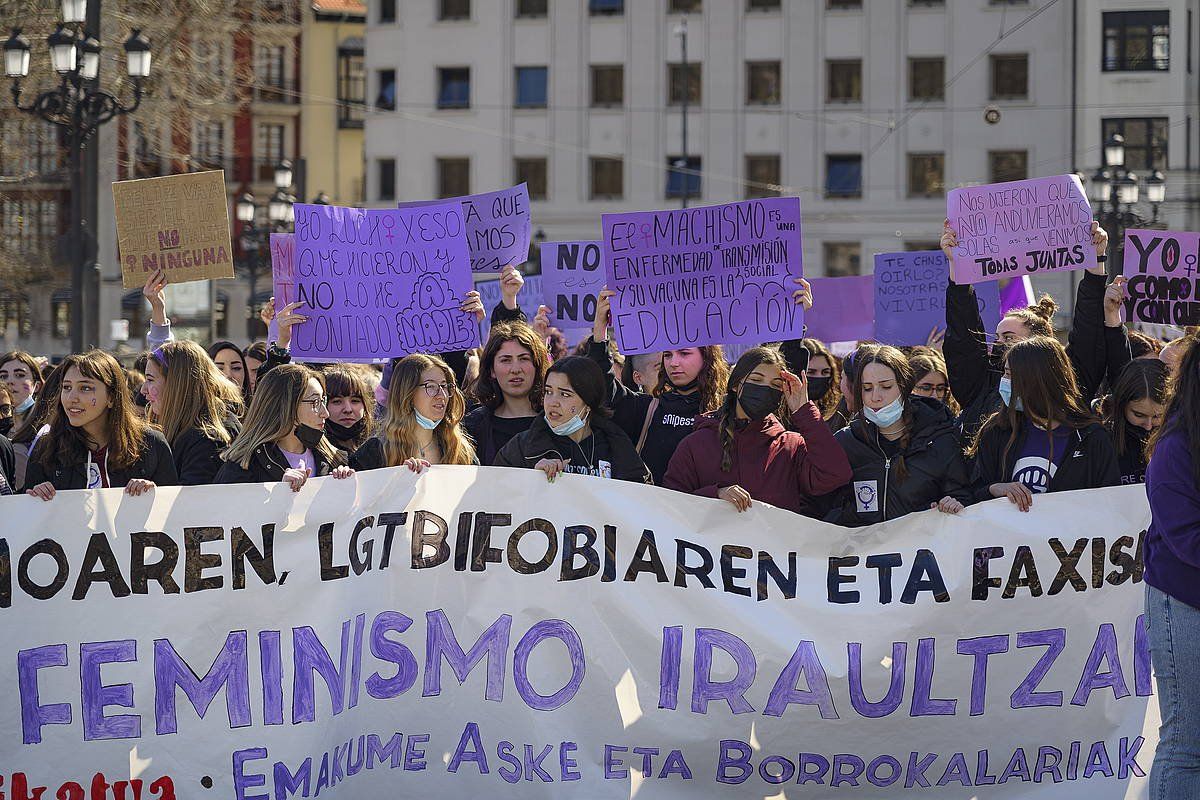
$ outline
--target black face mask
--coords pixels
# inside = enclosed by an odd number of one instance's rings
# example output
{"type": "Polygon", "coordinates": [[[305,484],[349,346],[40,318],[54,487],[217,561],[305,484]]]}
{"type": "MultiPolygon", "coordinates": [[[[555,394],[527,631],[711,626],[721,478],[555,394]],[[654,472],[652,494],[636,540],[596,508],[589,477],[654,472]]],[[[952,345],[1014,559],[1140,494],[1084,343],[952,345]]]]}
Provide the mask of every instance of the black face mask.
{"type": "Polygon", "coordinates": [[[324,436],[324,428],[314,428],[301,423],[294,431],[295,435],[304,446],[309,449],[314,448],[318,445],[324,436]]]}
{"type": "Polygon", "coordinates": [[[768,386],[756,384],[742,383],[738,397],[738,402],[748,417],[753,420],[758,421],[764,419],[772,413],[778,410],[783,398],[783,394],[781,390],[768,386]]]}
{"type": "Polygon", "coordinates": [[[1137,426],[1126,424],[1126,441],[1128,445],[1134,448],[1136,452],[1140,453],[1144,448],[1151,434],[1151,432],[1137,426]]]}
{"type": "Polygon", "coordinates": [[[676,384],[671,380],[669,376],[666,376],[666,383],[672,387],[677,391],[682,392],[691,392],[697,388],[699,384],[699,377],[685,384],[676,384]]]}
{"type": "Polygon", "coordinates": [[[809,399],[814,402],[818,402],[823,399],[831,388],[832,381],[832,377],[811,377],[807,379],[809,399]]]}
{"type": "Polygon", "coordinates": [[[14,422],[13,417],[0,418],[0,435],[7,436],[13,427],[14,422]]]}
{"type": "Polygon", "coordinates": [[[333,441],[352,441],[359,438],[366,426],[366,418],[362,417],[351,426],[344,426],[337,423],[330,419],[325,422],[325,432],[333,441]]]}

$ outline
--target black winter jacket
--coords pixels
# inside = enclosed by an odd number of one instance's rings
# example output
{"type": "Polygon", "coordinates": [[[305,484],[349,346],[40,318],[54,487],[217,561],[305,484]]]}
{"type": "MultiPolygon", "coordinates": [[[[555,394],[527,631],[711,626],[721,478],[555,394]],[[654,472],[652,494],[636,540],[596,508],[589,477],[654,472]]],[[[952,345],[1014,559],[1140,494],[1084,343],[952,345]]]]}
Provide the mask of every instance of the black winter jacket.
{"type": "MultiPolygon", "coordinates": [[[[259,446],[252,453],[248,469],[243,468],[239,463],[224,461],[212,482],[218,484],[260,483],[279,482],[290,465],[280,448],[273,441],[259,446]]],[[[313,449],[313,457],[315,462],[311,477],[327,476],[335,466],[324,460],[319,452],[313,449]]]]}
{"type": "MultiPolygon", "coordinates": [[[[109,468],[108,473],[109,486],[113,488],[124,488],[132,479],[152,480],[157,486],[170,486],[179,484],[171,449],[162,434],[152,429],[146,429],[139,459],[127,469],[109,468]]],[[[36,447],[31,454],[26,473],[25,488],[32,488],[43,482],[50,482],[58,490],[85,489],[87,485],[86,462],[48,468],[42,467],[36,447]]],[[[46,436],[38,441],[38,448],[49,445],[46,436]]]]}
{"type": "Polygon", "coordinates": [[[0,435],[0,472],[2,472],[10,488],[15,492],[21,491],[21,487],[16,485],[15,472],[15,464],[16,460],[15,451],[12,443],[7,437],[0,435]]]}
{"type": "MultiPolygon", "coordinates": [[[[951,392],[962,408],[960,419],[964,441],[970,442],[987,417],[1002,406],[998,390],[999,381],[1005,365],[998,353],[989,353],[986,337],[992,333],[984,330],[973,286],[956,284],[951,280],[946,291],[946,333],[943,347],[951,392]]],[[[1107,368],[1108,357],[1103,320],[1103,300],[1106,284],[1106,276],[1085,272],[1080,281],[1067,349],[1084,402],[1090,403],[1102,382],[1107,368]]]]}
{"type": "MultiPolygon", "coordinates": [[[[1075,431],[1062,460],[1049,484],[1047,492],[1057,492],[1119,485],[1120,477],[1116,451],[1109,434],[1100,423],[1093,423],[1075,431]]],[[[989,486],[999,483],[1010,483],[1015,462],[1022,450],[1025,438],[1025,429],[1023,425],[1008,452],[1003,453],[1011,432],[994,426],[982,434],[973,466],[973,488],[975,499],[981,501],[992,499],[989,486]]]]}
{"type": "MultiPolygon", "coordinates": [[[[178,478],[178,484],[182,486],[203,485],[210,485],[223,464],[220,458],[221,451],[228,446],[208,437],[200,429],[192,428],[180,434],[176,439],[172,452],[178,478]]],[[[240,422],[236,418],[232,417],[225,421],[226,428],[234,438],[241,430],[240,422]]]]}
{"type": "Polygon", "coordinates": [[[943,403],[933,399],[914,396],[908,400],[913,416],[913,431],[907,449],[890,457],[885,454],[879,442],[878,427],[860,417],[834,435],[845,452],[853,472],[852,483],[818,501],[817,507],[826,509],[824,520],[847,526],[860,526],[897,518],[910,513],[926,510],[944,497],[950,496],[965,504],[972,502],[970,478],[960,447],[956,420],[943,403]],[[904,476],[897,475],[897,461],[903,457],[904,476]]]}
{"type": "MultiPolygon", "coordinates": [[[[471,438],[475,445],[478,462],[482,465],[487,466],[493,465],[496,457],[501,449],[497,442],[493,424],[495,417],[494,413],[490,408],[480,405],[468,412],[462,420],[462,428],[471,438]]],[[[531,425],[534,418],[525,420],[531,425]]]]}
{"type": "MultiPolygon", "coordinates": [[[[538,461],[545,458],[571,460],[571,466],[589,466],[581,463],[578,446],[572,439],[553,434],[544,416],[538,416],[529,430],[511,439],[495,458],[494,465],[532,469],[538,461]]],[[[584,452],[606,452],[611,468],[611,478],[642,483],[650,483],[650,474],[627,435],[612,421],[592,415],[589,420],[596,449],[585,448],[584,452]]]]}

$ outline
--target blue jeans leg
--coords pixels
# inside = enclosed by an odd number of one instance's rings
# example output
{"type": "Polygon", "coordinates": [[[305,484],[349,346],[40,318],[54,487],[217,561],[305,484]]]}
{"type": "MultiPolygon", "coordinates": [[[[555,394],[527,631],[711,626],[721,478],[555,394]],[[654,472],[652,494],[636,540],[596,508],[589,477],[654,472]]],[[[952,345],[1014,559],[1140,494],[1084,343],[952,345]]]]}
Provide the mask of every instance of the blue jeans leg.
{"type": "Polygon", "coordinates": [[[1150,800],[1192,800],[1200,797],[1200,611],[1146,584],[1146,622],[1162,722],[1150,777],[1150,800]]]}

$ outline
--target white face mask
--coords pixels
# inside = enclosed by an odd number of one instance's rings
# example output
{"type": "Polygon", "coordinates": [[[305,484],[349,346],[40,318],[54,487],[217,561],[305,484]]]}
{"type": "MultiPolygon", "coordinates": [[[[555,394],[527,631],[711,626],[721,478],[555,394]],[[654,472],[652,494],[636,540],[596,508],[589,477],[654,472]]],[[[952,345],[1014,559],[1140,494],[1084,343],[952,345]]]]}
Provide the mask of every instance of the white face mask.
{"type": "Polygon", "coordinates": [[[864,405],[863,412],[868,420],[881,428],[887,428],[900,420],[904,410],[904,396],[900,396],[881,409],[875,410],[864,405]]]}
{"type": "Polygon", "coordinates": [[[587,416],[582,417],[577,413],[567,421],[556,427],[551,424],[548,417],[547,421],[553,433],[559,436],[569,436],[579,431],[584,427],[587,416]]]}
{"type": "Polygon", "coordinates": [[[414,409],[414,414],[419,425],[423,428],[431,431],[436,429],[441,424],[442,420],[433,420],[426,417],[414,409]]]}

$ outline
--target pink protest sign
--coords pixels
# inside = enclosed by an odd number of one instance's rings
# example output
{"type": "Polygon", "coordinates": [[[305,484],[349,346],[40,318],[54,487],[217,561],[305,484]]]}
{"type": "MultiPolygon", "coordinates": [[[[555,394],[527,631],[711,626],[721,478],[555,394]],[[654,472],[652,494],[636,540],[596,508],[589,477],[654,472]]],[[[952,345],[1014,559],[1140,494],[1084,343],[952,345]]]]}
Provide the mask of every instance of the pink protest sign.
{"type": "Polygon", "coordinates": [[[541,243],[540,256],[544,302],[551,310],[552,323],[561,328],[590,328],[595,318],[597,296],[604,287],[606,279],[605,271],[601,267],[601,247],[599,241],[562,241],[541,243]]]}
{"type": "Polygon", "coordinates": [[[500,272],[509,264],[523,264],[528,258],[531,222],[529,197],[526,183],[497,191],[440,200],[400,202],[397,206],[402,209],[452,203],[461,203],[466,227],[466,236],[471,258],[472,272],[500,272]]]}
{"type": "Polygon", "coordinates": [[[871,275],[852,276],[809,279],[812,286],[814,305],[805,315],[805,336],[818,339],[824,342],[859,341],[872,338],[874,327],[873,304],[873,279],[871,275]]]}
{"type": "Polygon", "coordinates": [[[602,215],[602,254],[609,288],[617,292],[612,302],[612,317],[622,352],[628,355],[686,347],[743,342],[759,343],[800,338],[803,334],[803,310],[793,302],[794,280],[802,275],[800,203],[798,198],[766,198],[705,207],[602,215]]]}
{"type": "Polygon", "coordinates": [[[1168,324],[1182,327],[1200,325],[1200,274],[1198,262],[1200,258],[1200,233],[1133,229],[1125,231],[1123,272],[1128,280],[1125,305],[1128,319],[1157,324],[1168,324]]]}
{"type": "MultiPolygon", "coordinates": [[[[945,330],[945,299],[950,275],[945,256],[940,250],[875,254],[874,260],[873,292],[874,310],[874,337],[878,342],[899,346],[925,345],[934,329],[945,330]]],[[[994,330],[1000,318],[999,286],[996,282],[976,286],[976,297],[986,331],[994,330]]]]}
{"type": "Polygon", "coordinates": [[[308,320],[293,328],[292,353],[298,360],[367,362],[419,352],[444,352],[468,349],[480,343],[475,317],[459,309],[472,284],[462,207],[456,202],[406,209],[360,209],[323,205],[295,204],[296,214],[292,271],[296,300],[305,302],[301,310],[308,320]]]}
{"type": "Polygon", "coordinates": [[[947,215],[959,239],[954,254],[953,276],[956,283],[977,283],[1028,274],[1096,267],[1096,255],[1091,243],[1092,212],[1079,179],[1074,174],[955,189],[947,194],[947,215]]]}

